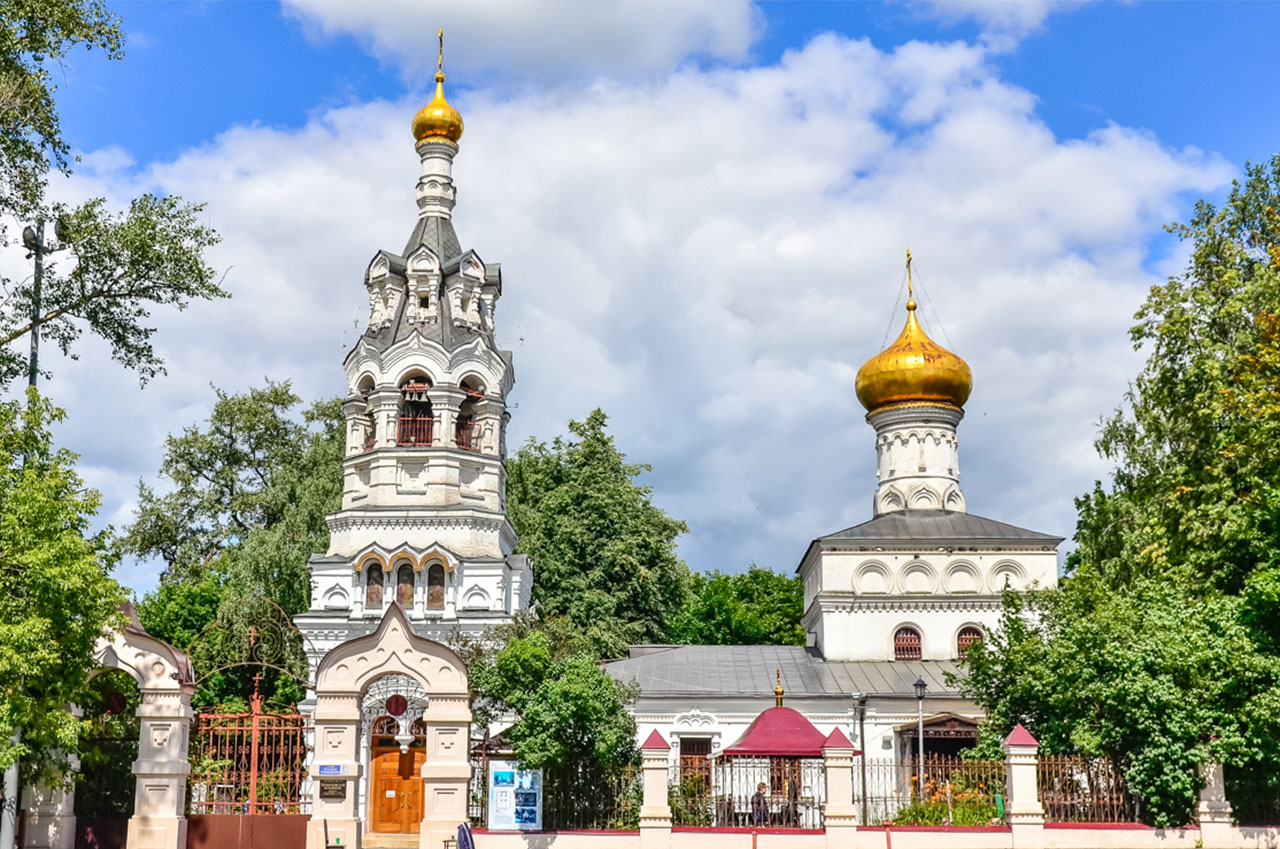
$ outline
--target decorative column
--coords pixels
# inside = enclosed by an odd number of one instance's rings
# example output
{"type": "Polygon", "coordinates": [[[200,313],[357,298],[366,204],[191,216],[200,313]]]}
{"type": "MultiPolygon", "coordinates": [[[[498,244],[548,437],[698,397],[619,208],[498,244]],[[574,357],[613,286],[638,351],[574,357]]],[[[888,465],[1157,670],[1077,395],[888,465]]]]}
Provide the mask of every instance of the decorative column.
{"type": "Polygon", "coordinates": [[[418,846],[422,849],[444,849],[445,841],[456,838],[458,825],[468,819],[468,798],[471,774],[469,751],[469,733],[471,714],[466,696],[432,697],[423,716],[427,731],[427,752],[421,771],[424,782],[424,815],[421,825],[418,846]]]}
{"type": "Polygon", "coordinates": [[[856,809],[853,803],[853,759],[856,753],[853,745],[845,734],[837,727],[827,738],[822,747],[825,782],[825,799],[823,817],[827,846],[831,849],[845,849],[853,844],[857,822],[856,809]]]}
{"type": "Polygon", "coordinates": [[[640,812],[640,849],[670,849],[672,842],[672,812],[669,805],[668,782],[670,746],[658,731],[654,730],[642,744],[643,784],[642,806],[640,812]]]}
{"type": "Polygon", "coordinates": [[[314,751],[309,768],[312,790],[312,814],[307,826],[306,849],[326,849],[326,837],[329,845],[337,843],[359,849],[361,842],[361,825],[358,815],[358,794],[361,771],[358,752],[360,715],[358,695],[346,693],[330,695],[318,693],[314,719],[314,751]]]}
{"type": "Polygon", "coordinates": [[[342,406],[342,410],[346,427],[346,456],[364,453],[364,444],[368,435],[370,421],[366,415],[367,403],[363,398],[357,397],[347,398],[342,406]]]}
{"type": "Polygon", "coordinates": [[[194,716],[190,704],[195,684],[185,681],[176,688],[154,689],[141,687],[142,702],[137,711],[140,722],[139,756],[132,766],[136,781],[135,812],[128,822],[127,845],[132,849],[186,849],[187,821],[185,817],[185,796],[190,767],[188,756],[189,725],[194,716]]]}
{"type": "Polygon", "coordinates": [[[1196,817],[1200,829],[1201,837],[1200,845],[1208,849],[1218,849],[1235,845],[1233,838],[1232,808],[1225,795],[1223,767],[1220,763],[1209,763],[1200,765],[1200,771],[1203,784],[1200,794],[1196,817]]]}
{"type": "Polygon", "coordinates": [[[398,389],[383,387],[370,392],[368,403],[374,414],[376,433],[375,448],[391,448],[397,446],[397,432],[401,394],[398,389]]]}
{"type": "MultiPolygon", "coordinates": [[[[26,811],[25,835],[23,845],[24,849],[74,849],[75,841],[74,787],[73,780],[81,762],[73,755],[68,758],[68,773],[58,785],[52,785],[46,780],[23,788],[22,808],[26,811]]],[[[78,718],[83,715],[82,710],[74,706],[71,710],[78,718]]]]}
{"type": "Polygon", "coordinates": [[[1036,849],[1045,845],[1044,824],[1044,811],[1038,797],[1037,770],[1038,742],[1023,725],[1018,724],[1003,743],[1006,760],[1006,819],[1011,828],[1013,846],[1017,849],[1036,849]]]}

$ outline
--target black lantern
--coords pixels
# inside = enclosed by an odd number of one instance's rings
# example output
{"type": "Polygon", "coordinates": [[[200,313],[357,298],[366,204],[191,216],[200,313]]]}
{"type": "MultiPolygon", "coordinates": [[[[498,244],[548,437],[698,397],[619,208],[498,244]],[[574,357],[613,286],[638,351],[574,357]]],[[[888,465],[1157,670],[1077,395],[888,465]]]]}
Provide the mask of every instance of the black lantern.
{"type": "Polygon", "coordinates": [[[927,686],[922,678],[918,678],[916,682],[913,685],[917,699],[922,702],[925,697],[927,686]]]}

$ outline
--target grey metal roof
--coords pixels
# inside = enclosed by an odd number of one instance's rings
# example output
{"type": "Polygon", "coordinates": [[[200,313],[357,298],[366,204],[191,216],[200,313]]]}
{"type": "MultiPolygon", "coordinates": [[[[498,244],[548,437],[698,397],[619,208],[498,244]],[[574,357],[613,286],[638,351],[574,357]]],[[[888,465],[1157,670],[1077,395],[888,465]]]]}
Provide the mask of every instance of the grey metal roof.
{"type": "Polygon", "coordinates": [[[1041,542],[1047,544],[1062,543],[1063,538],[1026,529],[972,514],[954,511],[927,509],[906,509],[883,514],[867,522],[821,537],[826,540],[852,540],[901,541],[924,540],[963,540],[1041,542]]]}
{"type": "MultiPolygon", "coordinates": [[[[404,319],[408,303],[408,295],[400,298],[398,312],[389,326],[366,330],[365,338],[382,351],[417,332],[427,340],[439,344],[447,350],[453,350],[478,338],[495,349],[492,335],[453,321],[452,306],[448,298],[441,297],[436,320],[410,323],[404,319]]],[[[439,258],[445,274],[457,270],[461,259],[465,254],[450,220],[433,215],[418,218],[401,257],[384,250],[379,252],[388,258],[391,276],[401,288],[403,294],[407,292],[405,279],[406,258],[424,244],[439,258]]],[[[500,286],[500,266],[495,263],[492,268],[486,265],[486,283],[500,286]]]]}
{"type": "Polygon", "coordinates": [[[791,696],[813,696],[851,694],[880,695],[915,695],[912,686],[918,677],[926,681],[932,694],[956,692],[946,682],[945,673],[957,671],[956,663],[945,661],[825,661],[811,648],[791,646],[695,646],[641,647],[630,657],[605,664],[606,673],[623,684],[639,683],[642,696],[657,697],[687,694],[754,695],[771,696],[775,685],[775,670],[781,669],[783,689],[791,696]]]}

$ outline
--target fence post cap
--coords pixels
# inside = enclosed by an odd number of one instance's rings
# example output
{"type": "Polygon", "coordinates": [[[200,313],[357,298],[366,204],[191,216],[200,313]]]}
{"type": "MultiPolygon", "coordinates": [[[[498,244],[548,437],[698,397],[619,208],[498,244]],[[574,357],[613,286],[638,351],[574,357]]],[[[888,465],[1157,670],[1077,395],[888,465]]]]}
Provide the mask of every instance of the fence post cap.
{"type": "Polygon", "coordinates": [[[826,738],[821,748],[824,752],[831,749],[854,749],[854,745],[838,726],[826,738]]]}
{"type": "Polygon", "coordinates": [[[1006,747],[1039,747],[1039,742],[1020,722],[1006,738],[1003,745],[1006,747]]]}
{"type": "Polygon", "coordinates": [[[641,745],[642,751],[669,751],[671,747],[669,743],[665,740],[658,730],[654,729],[641,745]]]}

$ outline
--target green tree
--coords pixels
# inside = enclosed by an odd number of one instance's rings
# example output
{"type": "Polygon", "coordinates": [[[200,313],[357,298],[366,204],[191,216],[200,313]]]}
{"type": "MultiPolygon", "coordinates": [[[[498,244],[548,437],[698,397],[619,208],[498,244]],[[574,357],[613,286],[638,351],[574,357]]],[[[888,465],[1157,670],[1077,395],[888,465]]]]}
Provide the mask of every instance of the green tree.
{"type": "Polygon", "coordinates": [[[1189,819],[1199,785],[1194,765],[1213,760],[1266,776],[1280,771],[1280,463],[1280,177],[1280,156],[1265,166],[1250,165],[1221,208],[1201,200],[1189,225],[1169,228],[1193,246],[1186,272],[1152,289],[1137,315],[1131,338],[1149,356],[1119,410],[1102,421],[1097,448],[1115,467],[1110,480],[1078,500],[1077,547],[1060,588],[1022,598],[1006,593],[1003,625],[968,654],[962,686],[988,713],[982,743],[990,751],[1015,722],[1023,721],[1049,750],[1108,754],[1124,767],[1129,783],[1143,797],[1145,817],[1159,825],[1180,825],[1189,819]]]}
{"type": "Polygon", "coordinates": [[[693,575],[688,599],[672,623],[670,638],[676,643],[720,645],[805,645],[805,633],[799,622],[803,613],[803,583],[797,575],[789,577],[752,564],[746,573],[726,574],[717,571],[693,575]]]}
{"type": "Polygon", "coordinates": [[[122,57],[120,20],[96,0],[0,0],[0,213],[25,221],[57,222],[58,252],[47,254],[43,279],[0,277],[0,381],[7,382],[28,371],[26,356],[11,344],[34,332],[51,339],[67,354],[84,329],[106,340],[116,361],[138,372],[144,382],[164,368],[150,341],[155,329],[146,325],[153,306],[186,307],[190,301],[227,297],[202,254],[219,239],[214,231],[200,222],[203,206],[148,193],[132,201],[126,214],[110,211],[101,197],[70,207],[45,202],[48,171],[70,174],[69,148],[62,135],[55,102],[57,72],[76,48],[101,49],[113,60],[122,57]]]}
{"type": "Polygon", "coordinates": [[[39,203],[50,164],[64,171],[68,170],[70,148],[62,138],[55,100],[57,74],[75,48],[102,49],[113,60],[123,56],[120,20],[95,0],[0,0],[0,213],[21,216],[32,213],[39,203]]]}
{"type": "Polygon", "coordinates": [[[635,740],[635,721],[625,707],[634,694],[607,676],[587,647],[587,641],[565,619],[541,623],[527,617],[497,631],[500,648],[471,658],[471,680],[478,722],[506,716],[517,716],[515,723],[504,732],[522,766],[529,768],[596,765],[613,766],[634,763],[638,755],[635,740]]]}
{"type": "Polygon", "coordinates": [[[120,606],[125,594],[108,575],[115,562],[109,550],[109,531],[90,533],[90,524],[101,502],[97,492],[87,488],[75,470],[75,454],[53,447],[48,428],[63,415],[31,390],[25,406],[17,401],[0,403],[0,770],[20,758],[29,773],[34,765],[54,763],[55,753],[77,751],[81,723],[67,708],[82,701],[93,665],[93,650],[99,638],[111,628],[124,626],[120,606]],[[22,729],[22,743],[15,746],[10,743],[15,729],[22,729]]]}
{"type": "Polygon", "coordinates": [[[17,281],[0,278],[8,296],[0,307],[0,380],[9,380],[28,371],[27,356],[11,345],[35,331],[56,343],[63,352],[73,357],[72,346],[86,328],[109,344],[114,359],[138,373],[143,383],[165,369],[151,342],[155,329],[146,325],[154,306],[172,306],[183,311],[191,301],[229,297],[214,279],[215,272],[204,259],[204,250],[218,242],[217,233],[200,222],[203,205],[188,204],[179,198],[145,195],[132,201],[126,213],[113,213],[99,197],[70,210],[58,207],[47,215],[59,221],[58,230],[72,257],[65,262],[58,253],[46,259],[38,288],[34,275],[17,281]]]}
{"type": "Polygon", "coordinates": [[[607,416],[597,408],[583,422],[569,421],[570,439],[558,437],[549,444],[531,440],[507,461],[508,514],[520,537],[519,550],[530,555],[534,564],[533,598],[547,617],[565,616],[584,632],[601,656],[621,656],[629,643],[663,640],[688,591],[688,569],[675,553],[675,539],[688,528],[651,503],[651,488],[636,481],[650,466],[628,463],[607,432],[607,416]]]}
{"type": "MultiPolygon", "coordinates": [[[[250,628],[280,630],[285,619],[310,607],[309,556],[326,551],[329,538],[325,516],[340,507],[345,436],[339,400],[321,401],[299,411],[300,400],[287,382],[271,382],[239,395],[214,389],[218,397],[208,421],[167,439],[159,476],[166,480],[167,492],[140,483],[136,518],[121,541],[122,551],[141,558],[158,557],[166,566],[161,585],[139,603],[139,618],[153,634],[191,651],[198,666],[210,667],[217,655],[246,660],[251,654],[285,669],[298,669],[301,657],[296,638],[283,640],[268,657],[262,644],[249,653],[250,628]],[[206,634],[204,646],[192,649],[194,640],[218,620],[220,634],[206,634]]],[[[218,681],[200,698],[221,702],[232,697],[246,698],[254,669],[247,668],[218,681]]],[[[273,675],[271,688],[283,687],[283,678],[273,675]]]]}

